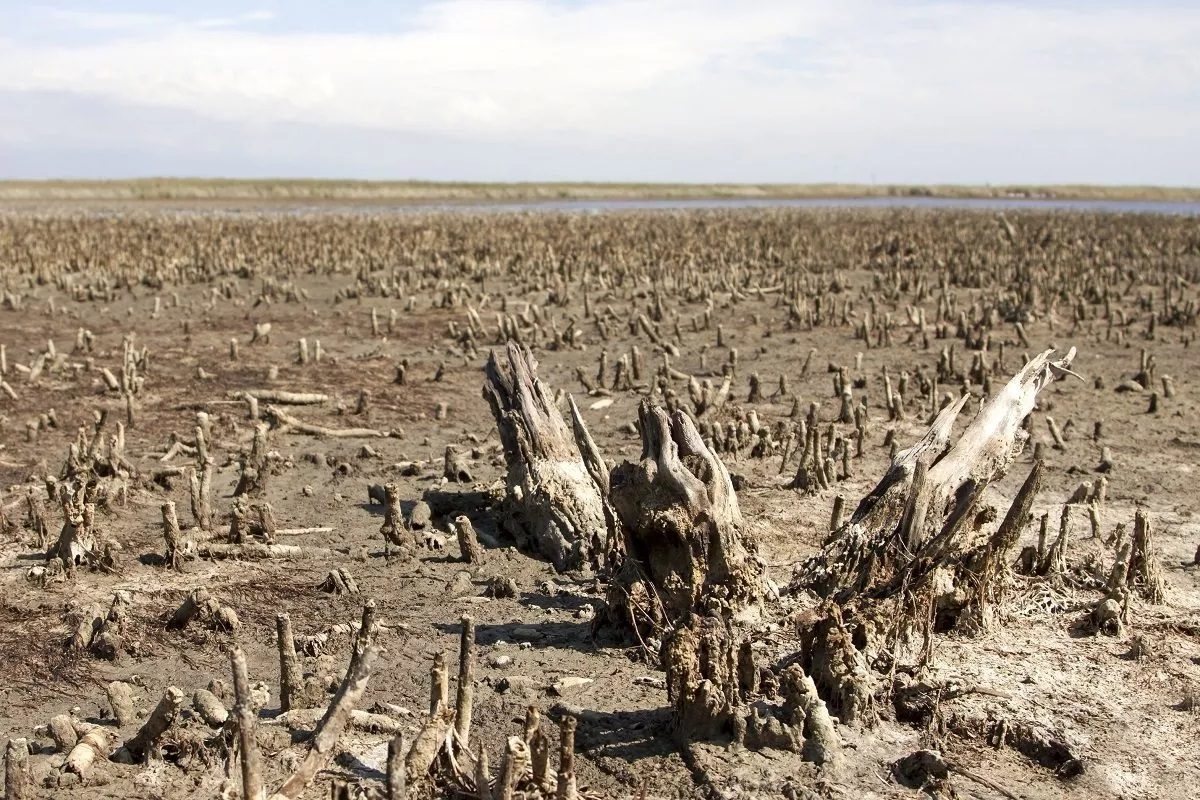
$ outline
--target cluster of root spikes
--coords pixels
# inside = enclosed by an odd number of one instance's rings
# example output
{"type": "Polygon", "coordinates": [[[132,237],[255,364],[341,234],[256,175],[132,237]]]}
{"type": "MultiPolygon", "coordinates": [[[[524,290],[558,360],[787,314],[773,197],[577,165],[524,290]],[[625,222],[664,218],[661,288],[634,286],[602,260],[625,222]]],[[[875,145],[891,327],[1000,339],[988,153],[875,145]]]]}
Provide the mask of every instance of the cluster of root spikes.
{"type": "MultiPolygon", "coordinates": [[[[390,715],[358,709],[380,650],[375,602],[365,603],[344,677],[326,708],[311,707],[312,701],[325,696],[324,687],[301,670],[289,616],[280,613],[277,624],[280,667],[279,714],[264,715],[270,692],[265,683],[252,683],[241,647],[231,647],[232,687],[218,679],[193,692],[190,703],[184,690],[170,685],[143,724],[124,739],[121,734],[136,717],[131,685],[117,680],[106,688],[114,725],[88,723],[63,713],[50,720],[44,733],[53,740],[62,762],[45,777],[46,784],[64,792],[83,783],[103,783],[102,764],[107,761],[130,764],[170,761],[184,768],[192,764],[224,766],[220,796],[264,800],[297,800],[339,753],[342,736],[350,729],[395,735],[389,742],[384,780],[335,780],[329,785],[332,798],[381,798],[454,797],[500,800],[531,799],[577,800],[597,797],[577,784],[574,767],[576,717],[566,712],[559,717],[556,737],[535,706],[529,706],[522,733],[506,738],[499,762],[492,770],[484,741],[472,741],[471,722],[475,684],[475,625],[470,615],[462,618],[456,699],[450,704],[448,668],[443,654],[437,653],[431,669],[429,715],[411,741],[401,731],[404,724],[390,715]],[[309,747],[288,776],[273,787],[267,785],[258,729],[263,724],[284,726],[307,737],[309,747]],[[556,738],[557,757],[550,752],[556,738]]],[[[12,739],[5,753],[6,800],[31,798],[28,740],[12,739]]]]}
{"type": "MultiPolygon", "coordinates": [[[[986,631],[1040,593],[1091,595],[1090,600],[1058,607],[1085,612],[1081,623],[1094,633],[1120,634],[1129,620],[1131,595],[1159,603],[1163,584],[1152,552],[1149,520],[1139,511],[1131,538],[1118,528],[1111,570],[1072,565],[1066,550],[1069,503],[1057,539],[1048,541],[1044,521],[1039,545],[1015,552],[1040,486],[1044,463],[1036,459],[1002,519],[984,491],[1007,472],[1022,449],[1039,391],[1071,372],[1074,349],[1057,359],[1050,350],[1033,357],[1005,386],[991,396],[956,438],[952,428],[968,397],[945,402],[918,443],[895,454],[886,473],[845,522],[836,523],[820,551],[797,566],[788,585],[779,590],[769,579],[742,518],[729,473],[685,409],[669,412],[644,400],[639,411],[642,458],[607,469],[572,400],[570,425],[559,414],[528,350],[510,343],[503,355],[491,354],[486,392],[500,428],[509,466],[508,520],[515,533],[559,562],[577,563],[604,546],[609,592],[606,620],[624,628],[665,671],[676,739],[686,748],[698,741],[730,737],[747,747],[798,751],[827,777],[836,776],[843,757],[836,724],[871,727],[883,715],[928,725],[932,700],[946,689],[924,681],[936,636],[951,630],[970,637],[986,631]],[[787,607],[801,646],[770,665],[758,664],[752,623],[772,606],[787,607]]],[[[1022,720],[1007,721],[997,734],[994,720],[959,719],[971,732],[1011,745],[1066,777],[1082,771],[1084,765],[1052,729],[1022,720]]],[[[1072,502],[1103,502],[1103,477],[1072,502]]],[[[934,767],[916,758],[905,770],[934,767]]]]}

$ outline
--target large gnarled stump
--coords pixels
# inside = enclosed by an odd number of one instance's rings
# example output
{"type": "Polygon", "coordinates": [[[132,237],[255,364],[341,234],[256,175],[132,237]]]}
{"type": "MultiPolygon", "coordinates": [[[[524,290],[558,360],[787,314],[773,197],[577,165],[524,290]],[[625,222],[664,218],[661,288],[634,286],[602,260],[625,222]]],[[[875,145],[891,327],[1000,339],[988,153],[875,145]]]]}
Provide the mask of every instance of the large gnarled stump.
{"type": "Polygon", "coordinates": [[[577,570],[602,555],[607,545],[608,530],[603,499],[568,425],[536,373],[537,364],[529,350],[510,342],[502,356],[493,350],[485,368],[487,381],[483,390],[497,423],[507,465],[507,497],[504,506],[505,526],[520,545],[547,557],[559,571],[577,570]]]}
{"type": "Polygon", "coordinates": [[[757,606],[764,594],[764,568],[744,542],[742,518],[732,481],[723,463],[703,441],[691,419],[680,410],[669,416],[664,410],[644,402],[638,410],[644,451],[638,463],[624,463],[611,470],[609,498],[620,520],[624,561],[613,575],[609,596],[610,610],[640,633],[672,628],[688,621],[693,613],[729,615],[757,606]]]}
{"type": "Polygon", "coordinates": [[[985,487],[1004,475],[1028,438],[1022,426],[1042,388],[1069,371],[1074,349],[1058,361],[1051,360],[1052,350],[1036,356],[984,406],[953,445],[947,448],[953,423],[964,403],[963,399],[944,408],[918,445],[897,454],[885,476],[861,503],[850,521],[832,533],[823,550],[798,568],[790,587],[793,592],[812,592],[822,603],[801,621],[802,663],[832,710],[846,722],[870,721],[872,699],[878,696],[884,675],[899,666],[919,666],[929,659],[933,634],[967,622],[985,628],[998,595],[1002,592],[1009,561],[1040,482],[1041,464],[1035,464],[1002,523],[991,534],[981,530],[995,515],[981,500],[985,487]]]}

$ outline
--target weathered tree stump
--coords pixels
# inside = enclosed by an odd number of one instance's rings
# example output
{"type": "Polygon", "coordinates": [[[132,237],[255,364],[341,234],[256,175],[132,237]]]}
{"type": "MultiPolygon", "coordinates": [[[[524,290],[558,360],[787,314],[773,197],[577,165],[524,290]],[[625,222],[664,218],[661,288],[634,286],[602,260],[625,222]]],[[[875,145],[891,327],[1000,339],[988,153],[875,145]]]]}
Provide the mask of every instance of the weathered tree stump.
{"type": "Polygon", "coordinates": [[[546,556],[559,571],[579,569],[604,552],[608,536],[604,501],[575,439],[547,390],[536,375],[537,364],[529,350],[510,342],[502,356],[493,350],[485,367],[486,383],[483,392],[490,405],[499,430],[507,466],[507,495],[502,511],[504,525],[521,546],[546,556]]]}
{"type": "Polygon", "coordinates": [[[744,539],[743,522],[732,481],[726,467],[702,439],[691,419],[680,410],[669,416],[665,410],[644,402],[638,411],[644,451],[639,463],[624,463],[611,470],[610,499],[620,521],[624,560],[613,576],[609,594],[610,610],[639,631],[668,628],[687,622],[693,613],[733,614],[758,605],[764,593],[764,568],[744,539]]]}
{"type": "Polygon", "coordinates": [[[951,427],[963,401],[949,405],[938,414],[926,436],[915,446],[897,454],[885,476],[860,504],[850,521],[831,535],[822,551],[798,568],[791,585],[793,591],[808,590],[828,600],[808,614],[801,623],[801,663],[834,713],[847,723],[872,721],[872,698],[879,697],[883,676],[901,664],[918,666],[929,661],[934,633],[956,627],[966,620],[979,629],[988,625],[989,609],[1003,589],[1004,574],[1040,481],[1041,464],[1037,462],[1002,523],[991,535],[981,530],[995,515],[981,500],[984,487],[1004,474],[1028,438],[1022,426],[1034,406],[1039,390],[1069,371],[1074,349],[1063,358],[1052,362],[1050,350],[1035,357],[985,405],[955,443],[947,449],[951,427]]]}

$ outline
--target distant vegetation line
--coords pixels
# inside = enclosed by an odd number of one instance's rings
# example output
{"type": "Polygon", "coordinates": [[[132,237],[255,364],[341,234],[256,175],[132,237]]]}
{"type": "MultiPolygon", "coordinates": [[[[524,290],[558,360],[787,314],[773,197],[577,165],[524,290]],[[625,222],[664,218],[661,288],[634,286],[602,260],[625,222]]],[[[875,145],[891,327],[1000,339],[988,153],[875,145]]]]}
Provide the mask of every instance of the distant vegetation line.
{"type": "Polygon", "coordinates": [[[122,180],[22,180],[0,181],[0,201],[224,201],[390,201],[394,202],[527,201],[625,199],[924,197],[959,198],[1041,198],[1094,200],[1200,201],[1200,187],[1111,186],[1095,185],[881,185],[822,183],[818,184],[642,183],[559,182],[498,183],[284,179],[221,179],[151,178],[122,180]]]}

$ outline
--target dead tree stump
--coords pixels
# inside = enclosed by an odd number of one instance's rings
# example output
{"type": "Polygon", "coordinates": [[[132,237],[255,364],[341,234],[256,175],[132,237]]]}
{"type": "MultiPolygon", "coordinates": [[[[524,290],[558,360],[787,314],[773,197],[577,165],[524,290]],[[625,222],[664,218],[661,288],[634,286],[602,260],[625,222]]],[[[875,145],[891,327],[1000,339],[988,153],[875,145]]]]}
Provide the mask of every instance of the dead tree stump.
{"type": "Polygon", "coordinates": [[[640,633],[684,625],[694,613],[728,615],[756,606],[763,596],[764,569],[743,537],[743,522],[732,480],[723,463],[703,441],[690,417],[678,410],[668,417],[667,411],[644,402],[638,411],[644,452],[639,463],[624,463],[612,469],[610,499],[620,521],[624,561],[614,572],[609,594],[610,610],[640,633]]]}
{"type": "Polygon", "coordinates": [[[915,446],[897,454],[879,485],[863,499],[849,523],[831,535],[823,550],[796,570],[790,589],[811,591],[826,601],[805,615],[800,632],[803,645],[799,661],[830,708],[845,723],[872,721],[871,700],[886,696],[884,675],[929,662],[934,634],[968,621],[977,628],[987,627],[989,609],[1003,589],[1005,572],[1040,482],[1041,463],[1036,463],[1002,523],[990,535],[981,529],[994,518],[994,510],[982,502],[983,489],[1006,472],[1028,437],[1022,423],[1033,409],[1039,391],[1069,371],[1074,349],[1063,358],[1052,362],[1050,350],[1035,357],[984,406],[952,446],[947,447],[954,418],[964,402],[952,403],[939,413],[926,436],[915,446]]]}
{"type": "Polygon", "coordinates": [[[585,443],[578,443],[546,388],[536,376],[537,364],[529,350],[510,342],[502,356],[493,350],[485,368],[486,381],[483,393],[490,404],[499,432],[507,465],[507,496],[502,509],[503,523],[520,545],[547,557],[559,571],[579,569],[604,552],[609,534],[602,495],[585,462],[585,443]]]}

